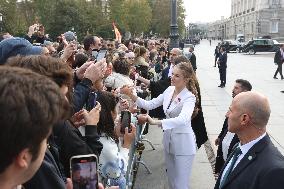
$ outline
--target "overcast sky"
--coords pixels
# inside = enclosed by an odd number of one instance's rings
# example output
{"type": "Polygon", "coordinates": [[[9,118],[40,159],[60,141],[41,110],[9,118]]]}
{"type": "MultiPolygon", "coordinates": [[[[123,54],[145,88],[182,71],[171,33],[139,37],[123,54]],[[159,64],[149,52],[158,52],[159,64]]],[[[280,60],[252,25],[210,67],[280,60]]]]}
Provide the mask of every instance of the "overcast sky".
{"type": "Polygon", "coordinates": [[[230,16],[231,8],[231,0],[184,0],[185,10],[186,8],[186,14],[187,16],[185,21],[187,26],[187,23],[198,22],[210,22],[221,19],[221,16],[225,16],[225,18],[230,16]]]}

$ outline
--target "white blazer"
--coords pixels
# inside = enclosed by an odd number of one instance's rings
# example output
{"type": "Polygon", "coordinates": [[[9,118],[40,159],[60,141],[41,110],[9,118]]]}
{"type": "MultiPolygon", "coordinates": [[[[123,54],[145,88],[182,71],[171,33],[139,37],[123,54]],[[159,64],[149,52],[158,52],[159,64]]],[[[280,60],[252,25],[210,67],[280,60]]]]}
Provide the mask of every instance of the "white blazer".
{"type": "Polygon", "coordinates": [[[196,153],[196,142],[194,133],[191,126],[191,116],[193,112],[195,105],[196,97],[186,88],[183,89],[170,104],[174,91],[175,87],[170,85],[164,92],[164,93],[153,99],[149,101],[143,100],[145,99],[138,98],[136,102],[138,106],[142,108],[147,110],[151,110],[163,105],[163,109],[167,118],[161,121],[164,132],[163,142],[166,152],[176,155],[192,155],[196,153]]]}

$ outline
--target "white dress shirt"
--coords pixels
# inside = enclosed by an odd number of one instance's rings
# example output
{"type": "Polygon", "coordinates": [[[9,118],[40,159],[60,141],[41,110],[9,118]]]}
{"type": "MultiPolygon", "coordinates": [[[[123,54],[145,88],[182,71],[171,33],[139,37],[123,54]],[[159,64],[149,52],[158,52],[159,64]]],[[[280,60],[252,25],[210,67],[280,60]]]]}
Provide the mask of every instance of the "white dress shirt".
{"type": "MultiPolygon", "coordinates": [[[[242,153],[238,158],[232,170],[233,171],[234,169],[246,154],[253,146],[263,138],[266,136],[266,133],[265,133],[256,139],[250,142],[243,145],[242,146],[239,142],[239,146],[242,152],[242,153]]],[[[222,181],[225,174],[229,167],[230,167],[231,163],[231,162],[233,158],[231,158],[230,161],[225,168],[222,174],[221,181],[222,181]]]]}
{"type": "Polygon", "coordinates": [[[225,162],[228,156],[228,154],[229,148],[233,139],[235,135],[235,133],[232,133],[228,131],[222,141],[222,148],[223,158],[225,162]]]}
{"type": "Polygon", "coordinates": [[[172,73],[174,65],[172,64],[170,64],[169,72],[168,73],[168,77],[172,77],[172,73]]]}

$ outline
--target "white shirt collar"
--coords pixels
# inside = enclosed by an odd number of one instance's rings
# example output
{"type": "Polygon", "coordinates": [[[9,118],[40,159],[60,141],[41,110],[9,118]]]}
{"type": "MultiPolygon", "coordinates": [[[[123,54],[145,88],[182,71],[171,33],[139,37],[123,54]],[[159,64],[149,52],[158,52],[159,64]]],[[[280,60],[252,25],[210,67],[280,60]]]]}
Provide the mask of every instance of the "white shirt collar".
{"type": "Polygon", "coordinates": [[[172,64],[170,64],[169,72],[168,73],[168,77],[172,77],[172,73],[174,65],[172,64]]]}
{"type": "Polygon", "coordinates": [[[250,142],[243,145],[239,144],[239,146],[242,152],[242,156],[244,156],[251,148],[252,147],[263,138],[267,135],[266,134],[265,132],[264,134],[257,138],[257,139],[250,141],[250,142]]]}

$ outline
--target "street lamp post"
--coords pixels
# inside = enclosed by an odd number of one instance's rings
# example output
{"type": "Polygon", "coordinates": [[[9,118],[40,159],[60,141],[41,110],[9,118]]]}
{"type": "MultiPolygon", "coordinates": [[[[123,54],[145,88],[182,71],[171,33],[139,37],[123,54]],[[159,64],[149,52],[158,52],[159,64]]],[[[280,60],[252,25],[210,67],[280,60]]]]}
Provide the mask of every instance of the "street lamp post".
{"type": "Polygon", "coordinates": [[[236,27],[236,23],[234,19],[234,37],[236,41],[236,34],[237,36],[236,27]]]}
{"type": "Polygon", "coordinates": [[[174,48],[178,48],[179,46],[179,37],[177,21],[177,1],[175,0],[171,0],[171,21],[170,30],[171,28],[170,33],[170,49],[174,48]]]}

